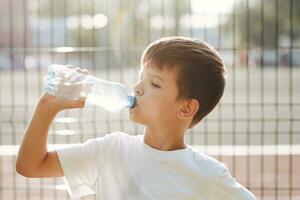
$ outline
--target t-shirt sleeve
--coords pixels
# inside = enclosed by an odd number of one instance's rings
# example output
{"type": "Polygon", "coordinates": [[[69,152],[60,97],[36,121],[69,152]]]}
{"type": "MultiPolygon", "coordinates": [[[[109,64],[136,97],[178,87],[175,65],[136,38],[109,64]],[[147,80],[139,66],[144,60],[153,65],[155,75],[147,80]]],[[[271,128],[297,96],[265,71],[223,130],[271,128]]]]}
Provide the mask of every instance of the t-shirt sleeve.
{"type": "Polygon", "coordinates": [[[212,192],[211,200],[221,200],[219,199],[226,200],[256,200],[256,197],[248,190],[236,181],[231,175],[227,167],[223,167],[223,172],[217,181],[214,189],[212,192]]]}
{"type": "Polygon", "coordinates": [[[79,198],[82,196],[88,195],[95,194],[95,184],[97,180],[103,164],[108,157],[109,151],[112,141],[112,134],[108,134],[103,137],[89,140],[84,143],[73,145],[69,147],[64,148],[56,149],[64,174],[64,181],[67,187],[69,195],[72,199],[79,198]]]}

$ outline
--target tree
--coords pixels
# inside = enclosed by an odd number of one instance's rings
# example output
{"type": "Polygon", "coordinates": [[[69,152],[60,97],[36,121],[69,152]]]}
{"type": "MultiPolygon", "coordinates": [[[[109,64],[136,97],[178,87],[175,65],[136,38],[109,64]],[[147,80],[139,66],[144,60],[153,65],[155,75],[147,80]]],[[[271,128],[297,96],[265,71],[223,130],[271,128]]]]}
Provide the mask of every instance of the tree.
{"type": "Polygon", "coordinates": [[[225,24],[225,29],[228,31],[232,29],[232,23],[235,23],[236,34],[238,45],[244,47],[248,46],[251,47],[263,46],[267,48],[273,48],[277,45],[281,43],[283,38],[287,38],[290,39],[290,34],[293,33],[293,42],[300,38],[300,1],[294,0],[252,0],[254,1],[246,0],[241,1],[237,2],[235,8],[232,9],[232,13],[229,15],[225,24]],[[291,32],[291,22],[293,27],[293,32],[291,32]],[[291,12],[293,15],[291,18],[291,12]],[[232,17],[235,16],[235,19],[232,17]]]}

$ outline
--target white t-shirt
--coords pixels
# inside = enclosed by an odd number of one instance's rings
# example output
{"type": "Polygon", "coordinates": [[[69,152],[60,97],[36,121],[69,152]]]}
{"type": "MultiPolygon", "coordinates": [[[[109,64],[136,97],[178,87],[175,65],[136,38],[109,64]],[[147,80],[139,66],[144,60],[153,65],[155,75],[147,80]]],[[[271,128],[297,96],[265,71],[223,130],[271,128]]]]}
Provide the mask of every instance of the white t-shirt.
{"type": "Polygon", "coordinates": [[[184,149],[171,151],[163,151],[157,150],[144,143],[143,135],[134,136],[119,132],[114,132],[100,138],[88,140],[84,143],[65,148],[57,149],[58,156],[65,176],[64,179],[68,188],[68,192],[72,199],[78,198],[85,195],[96,194],[96,199],[111,200],[140,200],[144,199],[151,200],[167,200],[186,199],[209,200],[255,200],[255,196],[238,183],[230,174],[226,166],[218,161],[194,149],[190,146],[184,149]]]}

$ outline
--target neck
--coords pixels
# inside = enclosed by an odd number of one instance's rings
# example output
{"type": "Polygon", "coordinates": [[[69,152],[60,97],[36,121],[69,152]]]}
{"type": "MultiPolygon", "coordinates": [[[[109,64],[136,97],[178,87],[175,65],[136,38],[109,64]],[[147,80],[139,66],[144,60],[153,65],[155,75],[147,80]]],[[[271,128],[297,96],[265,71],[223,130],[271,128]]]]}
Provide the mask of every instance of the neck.
{"type": "Polygon", "coordinates": [[[172,129],[168,130],[151,128],[152,127],[145,127],[144,132],[144,142],[148,145],[155,149],[165,151],[169,151],[183,149],[187,147],[184,140],[184,130],[179,129],[177,130],[172,129]]]}

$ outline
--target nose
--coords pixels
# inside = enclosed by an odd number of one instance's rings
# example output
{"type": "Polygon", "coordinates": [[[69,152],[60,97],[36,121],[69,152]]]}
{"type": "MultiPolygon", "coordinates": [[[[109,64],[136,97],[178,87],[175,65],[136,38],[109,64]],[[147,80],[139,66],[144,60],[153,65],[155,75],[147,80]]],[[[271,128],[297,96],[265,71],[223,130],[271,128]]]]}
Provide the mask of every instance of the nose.
{"type": "Polygon", "coordinates": [[[141,89],[139,88],[135,88],[134,91],[135,95],[138,96],[142,96],[143,93],[141,89]]]}
{"type": "Polygon", "coordinates": [[[134,92],[135,96],[142,96],[143,95],[143,91],[142,90],[137,83],[134,87],[134,92]]]}

